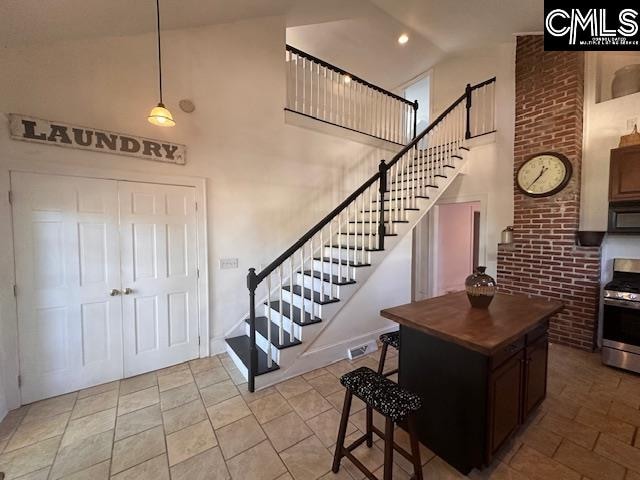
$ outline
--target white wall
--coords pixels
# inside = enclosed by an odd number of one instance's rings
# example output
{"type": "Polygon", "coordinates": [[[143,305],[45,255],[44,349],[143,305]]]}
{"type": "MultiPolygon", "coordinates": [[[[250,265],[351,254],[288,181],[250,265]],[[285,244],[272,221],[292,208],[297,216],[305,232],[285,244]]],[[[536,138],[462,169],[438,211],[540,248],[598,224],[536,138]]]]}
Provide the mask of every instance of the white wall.
{"type": "Polygon", "coordinates": [[[481,240],[485,245],[484,254],[480,251],[480,262],[486,264],[488,273],[495,277],[497,265],[497,247],[500,237],[500,232],[513,221],[513,151],[515,112],[515,42],[451,58],[437,64],[433,68],[432,110],[434,118],[462,94],[467,83],[476,84],[496,75],[496,127],[495,142],[474,148],[471,160],[467,163],[465,174],[460,174],[439,200],[443,203],[477,201],[482,202],[482,210],[486,212],[486,218],[482,220],[481,240]]]}
{"type": "MultiPolygon", "coordinates": [[[[176,118],[177,127],[163,130],[146,123],[147,112],[157,102],[155,42],[153,35],[105,38],[0,50],[0,113],[12,112],[187,144],[187,165],[183,167],[160,164],[138,159],[10,141],[6,115],[0,115],[0,191],[9,190],[9,169],[37,170],[43,166],[59,165],[79,173],[111,170],[207,178],[211,332],[220,347],[225,333],[249,311],[245,277],[248,267],[268,264],[348,194],[376,168],[380,158],[390,158],[390,152],[284,123],[285,76],[284,63],[285,19],[273,17],[203,28],[166,32],[163,37],[165,102],[176,118]],[[218,259],[226,257],[239,257],[239,269],[219,271],[218,259]],[[180,98],[191,98],[196,104],[196,112],[187,116],[176,107],[180,98]]],[[[1,347],[8,405],[17,407],[17,323],[12,293],[13,263],[10,228],[0,230],[0,270],[7,273],[0,278],[1,347]]],[[[0,197],[0,223],[10,225],[10,206],[4,193],[0,197]]]]}

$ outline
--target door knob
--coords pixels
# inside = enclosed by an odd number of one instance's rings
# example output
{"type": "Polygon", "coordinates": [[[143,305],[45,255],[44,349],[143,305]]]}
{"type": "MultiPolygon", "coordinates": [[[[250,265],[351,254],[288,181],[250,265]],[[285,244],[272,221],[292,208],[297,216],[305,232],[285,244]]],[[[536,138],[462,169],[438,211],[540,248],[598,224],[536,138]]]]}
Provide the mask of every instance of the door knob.
{"type": "Polygon", "coordinates": [[[125,295],[129,295],[133,293],[133,289],[132,289],[128,287],[126,288],[125,288],[123,292],[125,295]]]}
{"type": "Polygon", "coordinates": [[[113,296],[117,296],[121,294],[120,290],[116,289],[112,289],[109,294],[109,295],[113,297],[113,296]]]}

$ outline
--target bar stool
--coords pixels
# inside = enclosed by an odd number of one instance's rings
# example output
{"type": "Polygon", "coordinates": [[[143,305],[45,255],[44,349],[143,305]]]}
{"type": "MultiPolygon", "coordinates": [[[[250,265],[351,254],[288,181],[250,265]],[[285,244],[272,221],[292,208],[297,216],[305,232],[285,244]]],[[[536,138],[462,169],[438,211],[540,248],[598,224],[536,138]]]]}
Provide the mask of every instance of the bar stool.
{"type": "Polygon", "coordinates": [[[422,407],[422,400],[419,396],[409,391],[382,375],[367,367],[361,367],[342,376],[340,382],[346,389],[345,396],[332,469],[334,473],[338,473],[342,457],[346,457],[370,479],[376,480],[375,476],[353,455],[352,451],[365,442],[369,448],[373,446],[373,432],[384,440],[384,473],[383,480],[392,480],[393,454],[394,449],[414,464],[414,480],[423,480],[422,467],[414,413],[422,407]],[[348,446],[344,446],[353,394],[366,403],[366,433],[348,446]],[[408,425],[410,440],[411,454],[394,442],[394,425],[406,419],[408,425]],[[373,409],[386,418],[384,433],[373,425],[373,409]]]}
{"type": "Polygon", "coordinates": [[[382,349],[379,362],[378,371],[377,373],[386,376],[390,376],[398,372],[397,368],[388,372],[383,374],[384,364],[385,364],[388,347],[391,346],[397,350],[399,350],[399,331],[394,331],[396,332],[391,332],[380,335],[379,339],[382,344],[382,349]]]}

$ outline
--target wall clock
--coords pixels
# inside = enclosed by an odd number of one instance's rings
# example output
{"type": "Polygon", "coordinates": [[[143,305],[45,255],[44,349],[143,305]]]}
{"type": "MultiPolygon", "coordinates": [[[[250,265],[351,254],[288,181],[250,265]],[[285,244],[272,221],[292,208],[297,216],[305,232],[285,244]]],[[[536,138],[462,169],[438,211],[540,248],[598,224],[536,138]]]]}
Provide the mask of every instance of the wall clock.
{"type": "Polygon", "coordinates": [[[521,166],[518,170],[516,177],[516,183],[521,192],[532,197],[544,197],[553,195],[559,192],[567,186],[572,174],[572,165],[568,158],[560,153],[552,152],[542,152],[534,155],[528,158],[521,166]]]}

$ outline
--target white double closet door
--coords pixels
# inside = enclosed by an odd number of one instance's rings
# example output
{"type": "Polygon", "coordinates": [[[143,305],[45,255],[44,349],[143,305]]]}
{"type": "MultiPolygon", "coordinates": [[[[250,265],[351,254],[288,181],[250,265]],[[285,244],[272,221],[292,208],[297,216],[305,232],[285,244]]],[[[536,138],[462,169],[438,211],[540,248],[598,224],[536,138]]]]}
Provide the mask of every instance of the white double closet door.
{"type": "Polygon", "coordinates": [[[197,254],[195,189],[190,187],[64,176],[12,172],[11,177],[12,186],[22,403],[26,403],[175,364],[197,357],[199,352],[197,281],[197,254]]]}

